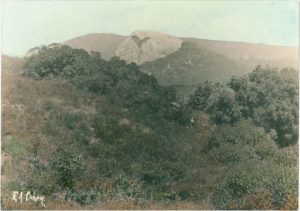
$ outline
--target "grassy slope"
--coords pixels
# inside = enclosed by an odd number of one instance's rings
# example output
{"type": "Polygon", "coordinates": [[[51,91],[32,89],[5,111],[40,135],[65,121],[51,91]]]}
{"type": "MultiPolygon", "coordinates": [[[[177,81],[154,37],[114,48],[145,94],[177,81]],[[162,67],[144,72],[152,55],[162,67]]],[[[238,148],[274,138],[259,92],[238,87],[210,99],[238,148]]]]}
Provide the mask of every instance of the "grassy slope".
{"type": "Polygon", "coordinates": [[[201,48],[203,48],[225,56],[238,62],[241,62],[250,72],[256,65],[268,65],[272,67],[276,67],[280,68],[287,67],[292,67],[298,70],[298,50],[296,47],[292,47],[278,46],[248,43],[237,42],[223,41],[209,40],[193,38],[181,38],[187,42],[192,42],[201,48]]]}
{"type": "Polygon", "coordinates": [[[58,137],[45,136],[42,132],[42,128],[47,121],[48,114],[46,107],[49,103],[59,107],[65,111],[82,111],[86,113],[86,118],[89,118],[95,111],[93,105],[94,101],[92,97],[82,93],[70,85],[61,82],[49,81],[36,81],[22,77],[19,73],[22,63],[19,59],[15,59],[2,57],[2,94],[3,98],[2,105],[2,168],[2,196],[3,204],[8,201],[7,207],[11,202],[11,190],[18,190],[18,183],[22,182],[22,178],[28,175],[28,171],[30,167],[29,160],[34,156],[33,153],[36,147],[37,156],[46,162],[49,156],[55,149],[54,141],[58,137]]]}
{"type": "MultiPolygon", "coordinates": [[[[3,101],[2,160],[2,194],[3,206],[10,208],[27,209],[32,208],[30,204],[16,205],[11,200],[11,190],[18,190],[18,185],[27,174],[30,167],[29,161],[33,156],[35,149],[37,154],[43,162],[47,162],[50,154],[56,150],[57,139],[62,139],[52,135],[46,136],[42,129],[47,122],[48,116],[47,106],[57,107],[60,111],[67,112],[80,112],[84,114],[84,119],[88,122],[92,119],[96,111],[96,104],[100,101],[106,101],[105,97],[98,97],[82,92],[65,82],[59,81],[38,81],[22,77],[19,73],[22,65],[22,61],[17,59],[3,58],[3,101]]],[[[102,207],[86,206],[82,207],[78,204],[74,202],[56,201],[46,201],[47,209],[145,209],[211,209],[210,195],[212,191],[222,179],[223,167],[201,152],[195,156],[191,152],[190,163],[191,167],[190,176],[177,187],[181,188],[193,189],[194,192],[201,195],[201,200],[196,202],[178,201],[170,205],[153,203],[148,204],[143,207],[132,200],[124,201],[109,201],[102,204],[102,207]]],[[[211,124],[206,116],[200,116],[200,122],[198,131],[195,136],[192,136],[186,149],[189,153],[192,150],[200,151],[206,139],[211,124]]],[[[90,164],[87,171],[93,171],[94,167],[92,163],[90,164]]],[[[121,108],[115,107],[115,109],[124,110],[121,108]]],[[[138,121],[132,124],[140,124],[138,121]]]]}
{"type": "Polygon", "coordinates": [[[114,56],[115,51],[119,45],[120,44],[126,39],[126,36],[117,35],[113,34],[97,33],[93,34],[90,34],[78,37],[65,41],[64,44],[68,45],[74,48],[80,48],[84,49],[89,52],[90,51],[96,51],[100,52],[103,58],[108,60],[109,59],[113,56],[114,56]]]}

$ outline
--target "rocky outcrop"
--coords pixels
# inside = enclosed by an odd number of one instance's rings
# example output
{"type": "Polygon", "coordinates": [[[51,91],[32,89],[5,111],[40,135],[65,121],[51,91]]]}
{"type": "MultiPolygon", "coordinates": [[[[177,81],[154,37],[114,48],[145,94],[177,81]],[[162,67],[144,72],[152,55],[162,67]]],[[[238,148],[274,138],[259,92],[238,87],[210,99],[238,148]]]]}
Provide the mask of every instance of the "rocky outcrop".
{"type": "Polygon", "coordinates": [[[146,62],[155,60],[159,58],[162,58],[176,51],[181,47],[182,41],[181,39],[165,34],[157,32],[147,31],[135,31],[125,40],[121,43],[115,52],[115,56],[117,56],[129,62],[134,62],[140,64],[146,62]]]}

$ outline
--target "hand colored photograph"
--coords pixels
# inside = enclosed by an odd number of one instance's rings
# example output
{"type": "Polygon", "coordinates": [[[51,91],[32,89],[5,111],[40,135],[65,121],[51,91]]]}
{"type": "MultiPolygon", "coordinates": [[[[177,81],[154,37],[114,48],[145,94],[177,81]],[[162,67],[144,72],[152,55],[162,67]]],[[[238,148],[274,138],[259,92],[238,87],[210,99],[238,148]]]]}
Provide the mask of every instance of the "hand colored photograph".
{"type": "Polygon", "coordinates": [[[126,0],[122,1],[106,0],[93,1],[17,0],[1,0],[1,210],[298,210],[299,104],[299,0],[246,1],[242,0],[217,1],[199,0],[126,0]]]}

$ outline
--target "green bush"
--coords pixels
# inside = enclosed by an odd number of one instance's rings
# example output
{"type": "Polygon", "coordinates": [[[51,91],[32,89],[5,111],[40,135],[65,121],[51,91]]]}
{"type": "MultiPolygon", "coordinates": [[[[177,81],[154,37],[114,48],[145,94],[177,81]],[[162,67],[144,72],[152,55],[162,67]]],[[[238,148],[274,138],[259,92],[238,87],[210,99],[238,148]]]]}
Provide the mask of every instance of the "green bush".
{"type": "Polygon", "coordinates": [[[236,78],[232,78],[229,83],[225,84],[215,83],[207,83],[201,84],[195,92],[190,98],[189,103],[192,109],[203,111],[209,114],[214,123],[219,124],[227,123],[232,124],[243,119],[251,120],[256,126],[264,128],[267,133],[271,133],[274,139],[280,147],[283,147],[296,144],[298,139],[298,92],[299,88],[298,81],[298,72],[291,69],[283,69],[279,71],[264,69],[259,66],[246,77],[236,78]]]}
{"type": "Polygon", "coordinates": [[[239,104],[236,101],[235,96],[235,92],[231,88],[217,83],[215,84],[206,82],[198,87],[198,88],[195,92],[191,97],[189,101],[189,105],[191,108],[209,113],[213,121],[218,124],[227,123],[233,123],[241,119],[242,115],[239,104]]]}
{"type": "Polygon", "coordinates": [[[94,52],[90,54],[82,49],[74,49],[68,46],[64,45],[60,45],[50,48],[44,46],[36,48],[38,52],[37,54],[34,54],[26,58],[24,64],[25,75],[32,77],[36,79],[51,79],[58,78],[69,79],[81,75],[89,75],[100,70],[102,65],[105,61],[101,59],[100,54],[94,52]]]}
{"type": "Polygon", "coordinates": [[[246,121],[241,121],[231,125],[221,125],[217,126],[215,130],[211,132],[211,134],[208,139],[208,148],[218,160],[227,163],[235,163],[244,161],[252,159],[267,159],[268,157],[272,157],[276,153],[277,147],[274,141],[270,137],[269,135],[265,133],[263,129],[253,126],[250,122],[246,121]]]}
{"type": "Polygon", "coordinates": [[[79,156],[66,150],[62,149],[58,149],[56,153],[54,153],[50,159],[49,163],[50,169],[53,175],[53,179],[55,180],[57,186],[59,186],[62,190],[67,189],[73,189],[76,180],[78,180],[81,176],[83,171],[83,167],[80,154],[79,156]]]}
{"type": "Polygon", "coordinates": [[[197,89],[194,93],[193,96],[190,97],[189,102],[188,104],[190,105],[192,109],[203,111],[206,111],[207,105],[207,103],[210,97],[213,92],[214,87],[214,84],[210,83],[209,84],[207,80],[206,82],[199,85],[197,89]]]}
{"type": "Polygon", "coordinates": [[[217,209],[279,209],[288,203],[288,197],[291,196],[297,197],[297,190],[298,178],[297,173],[293,167],[287,166],[279,165],[270,160],[266,161],[258,161],[253,159],[235,166],[229,171],[222,186],[216,190],[213,196],[213,202],[217,209]],[[260,198],[256,198],[256,204],[249,204],[249,196],[254,196],[261,193],[265,193],[263,200],[265,200],[263,207],[258,203],[260,198]],[[269,204],[272,207],[268,207],[269,204]]]}

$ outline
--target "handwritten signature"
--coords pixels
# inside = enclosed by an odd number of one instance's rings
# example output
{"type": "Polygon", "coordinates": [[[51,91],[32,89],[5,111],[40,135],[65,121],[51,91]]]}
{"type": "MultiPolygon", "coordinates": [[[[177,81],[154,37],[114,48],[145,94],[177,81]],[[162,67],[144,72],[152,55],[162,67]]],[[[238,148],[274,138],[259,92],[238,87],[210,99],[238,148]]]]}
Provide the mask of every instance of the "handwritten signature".
{"type": "Polygon", "coordinates": [[[27,202],[31,202],[29,201],[36,202],[40,202],[40,204],[44,207],[46,207],[44,203],[45,201],[45,196],[40,196],[35,194],[35,192],[34,191],[32,195],[30,191],[29,190],[26,194],[22,192],[17,191],[13,191],[12,194],[12,201],[13,199],[16,203],[20,202],[22,204],[24,200],[27,202]]]}

